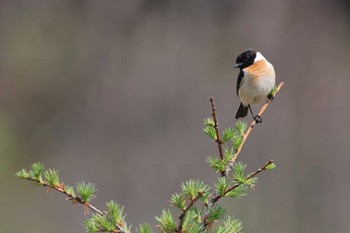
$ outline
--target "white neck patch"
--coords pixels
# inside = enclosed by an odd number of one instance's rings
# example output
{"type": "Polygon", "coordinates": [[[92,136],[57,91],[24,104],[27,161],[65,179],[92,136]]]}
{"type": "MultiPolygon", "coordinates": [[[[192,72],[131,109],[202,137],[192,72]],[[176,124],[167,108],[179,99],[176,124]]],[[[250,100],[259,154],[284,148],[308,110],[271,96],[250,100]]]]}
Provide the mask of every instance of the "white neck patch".
{"type": "Polygon", "coordinates": [[[263,60],[265,59],[263,55],[259,52],[256,53],[256,58],[254,59],[254,63],[258,61],[263,60]]]}

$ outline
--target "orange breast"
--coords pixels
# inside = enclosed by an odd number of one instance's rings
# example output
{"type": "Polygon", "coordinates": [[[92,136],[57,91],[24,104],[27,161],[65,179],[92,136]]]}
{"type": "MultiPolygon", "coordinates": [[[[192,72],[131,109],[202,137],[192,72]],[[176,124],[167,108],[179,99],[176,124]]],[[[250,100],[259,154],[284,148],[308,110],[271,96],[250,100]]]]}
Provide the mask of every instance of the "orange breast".
{"type": "Polygon", "coordinates": [[[266,60],[260,60],[246,68],[245,67],[245,71],[250,75],[250,77],[254,78],[266,75],[270,70],[270,68],[267,63],[266,60]]]}

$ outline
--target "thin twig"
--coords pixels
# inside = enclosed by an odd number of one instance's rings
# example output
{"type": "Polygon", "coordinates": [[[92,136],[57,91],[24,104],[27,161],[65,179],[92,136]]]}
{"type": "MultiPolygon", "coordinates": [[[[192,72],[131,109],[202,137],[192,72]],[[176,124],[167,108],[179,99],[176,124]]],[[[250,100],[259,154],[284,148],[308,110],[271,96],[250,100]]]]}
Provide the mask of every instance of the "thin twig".
{"type": "MultiPolygon", "coordinates": [[[[202,231],[204,231],[210,223],[208,223],[208,219],[211,208],[223,197],[228,193],[233,190],[237,188],[243,184],[237,184],[235,185],[234,185],[225,190],[224,194],[223,195],[217,194],[213,196],[213,197],[209,199],[207,207],[207,210],[204,216],[202,224],[202,231]]],[[[273,163],[273,160],[269,160],[265,165],[258,169],[254,172],[246,177],[247,181],[248,180],[254,177],[263,171],[266,170],[267,166],[273,163]]]]}
{"type": "MultiPolygon", "coordinates": [[[[237,150],[237,151],[231,160],[233,164],[235,162],[243,147],[249,135],[256,124],[257,124],[255,120],[250,124],[250,126],[245,133],[244,136],[243,140],[241,144],[237,150]]],[[[264,105],[262,107],[258,115],[261,116],[262,116],[272,99],[268,98],[264,105]]],[[[273,96],[274,98],[283,86],[285,82],[281,82],[278,86],[273,96]]]]}
{"type": "MultiPolygon", "coordinates": [[[[210,99],[212,110],[212,114],[214,122],[214,126],[216,133],[216,142],[218,146],[219,154],[222,161],[224,160],[223,150],[222,147],[222,143],[223,143],[221,139],[220,138],[219,127],[217,118],[215,104],[214,99],[212,96],[210,99]]],[[[226,176],[226,172],[224,171],[222,171],[221,174],[222,177],[226,176]]]]}
{"type": "MultiPolygon", "coordinates": [[[[58,186],[54,186],[46,182],[35,179],[28,177],[30,178],[24,178],[26,179],[33,182],[49,188],[49,190],[55,190],[67,196],[66,200],[70,200],[74,203],[72,204],[78,203],[84,205],[84,208],[88,208],[90,209],[97,214],[102,216],[102,215],[106,214],[104,212],[95,207],[89,203],[88,202],[84,202],[79,196],[74,196],[68,193],[64,190],[64,185],[62,184],[58,186]]],[[[129,233],[129,231],[125,229],[121,226],[118,224],[116,224],[116,228],[119,228],[116,230],[112,232],[125,233],[129,233]]]]}
{"type": "MultiPolygon", "coordinates": [[[[265,165],[257,170],[253,173],[247,176],[246,179],[248,180],[254,177],[263,171],[266,170],[266,167],[274,162],[272,161],[274,160],[269,160],[265,165]]],[[[224,193],[224,195],[225,195],[236,188],[242,184],[237,184],[227,189],[224,193]]],[[[220,199],[222,197],[221,195],[220,199]]]]}
{"type": "Polygon", "coordinates": [[[89,203],[83,201],[80,197],[69,194],[65,191],[63,187],[59,187],[53,186],[45,182],[37,180],[37,179],[30,178],[26,178],[26,179],[38,184],[43,185],[41,186],[47,187],[51,190],[55,190],[66,195],[68,200],[70,200],[74,202],[74,203],[78,203],[82,204],[90,209],[94,212],[100,215],[103,215],[103,212],[95,207],[89,203]]]}
{"type": "Polygon", "coordinates": [[[195,204],[197,200],[203,196],[203,193],[201,192],[199,192],[195,198],[191,200],[187,206],[182,210],[182,214],[179,217],[179,221],[178,225],[176,229],[176,232],[182,232],[182,228],[184,219],[188,210],[195,204]]]}

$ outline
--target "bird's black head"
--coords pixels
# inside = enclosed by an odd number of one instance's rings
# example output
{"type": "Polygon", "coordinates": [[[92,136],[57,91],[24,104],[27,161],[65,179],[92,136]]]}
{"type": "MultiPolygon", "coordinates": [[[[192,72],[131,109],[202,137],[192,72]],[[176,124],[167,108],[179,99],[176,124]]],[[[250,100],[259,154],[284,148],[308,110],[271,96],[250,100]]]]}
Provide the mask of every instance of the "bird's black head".
{"type": "Polygon", "coordinates": [[[241,53],[236,59],[236,65],[235,63],[234,68],[238,68],[243,69],[253,64],[257,54],[257,51],[253,49],[250,49],[246,51],[241,53]]]}

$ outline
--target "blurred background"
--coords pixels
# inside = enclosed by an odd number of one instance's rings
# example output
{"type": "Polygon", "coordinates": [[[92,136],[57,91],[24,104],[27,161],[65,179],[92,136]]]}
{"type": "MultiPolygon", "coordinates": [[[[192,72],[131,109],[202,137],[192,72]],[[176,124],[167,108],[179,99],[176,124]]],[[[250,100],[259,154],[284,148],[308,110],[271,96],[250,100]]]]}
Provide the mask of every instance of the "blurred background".
{"type": "Polygon", "coordinates": [[[275,159],[278,169],[261,174],[255,191],[240,199],[223,201],[229,213],[242,220],[245,232],[318,232],[349,232],[350,187],[348,170],[350,163],[349,88],[350,32],[349,3],[345,1],[288,0],[248,1],[165,1],[161,0],[97,1],[0,1],[0,204],[0,232],[85,232],[82,223],[85,218],[82,206],[71,206],[60,193],[52,192],[47,194],[44,188],[32,188],[30,184],[13,176],[20,168],[29,168],[33,162],[42,161],[46,167],[59,169],[63,182],[73,185],[80,181],[96,182],[98,198],[92,203],[102,210],[106,201],[114,200],[125,206],[128,223],[134,226],[144,222],[155,224],[154,216],[166,208],[171,194],[180,190],[180,182],[193,178],[213,184],[217,176],[204,160],[210,155],[217,154],[217,147],[203,132],[203,119],[210,116],[210,95],[215,97],[221,129],[235,124],[234,116],[239,105],[235,90],[238,71],[231,68],[237,55],[248,48],[255,48],[274,64],[278,82],[285,81],[285,86],[265,113],[263,123],[255,128],[238,160],[248,164],[247,169],[252,172],[270,159],[275,159]]]}

